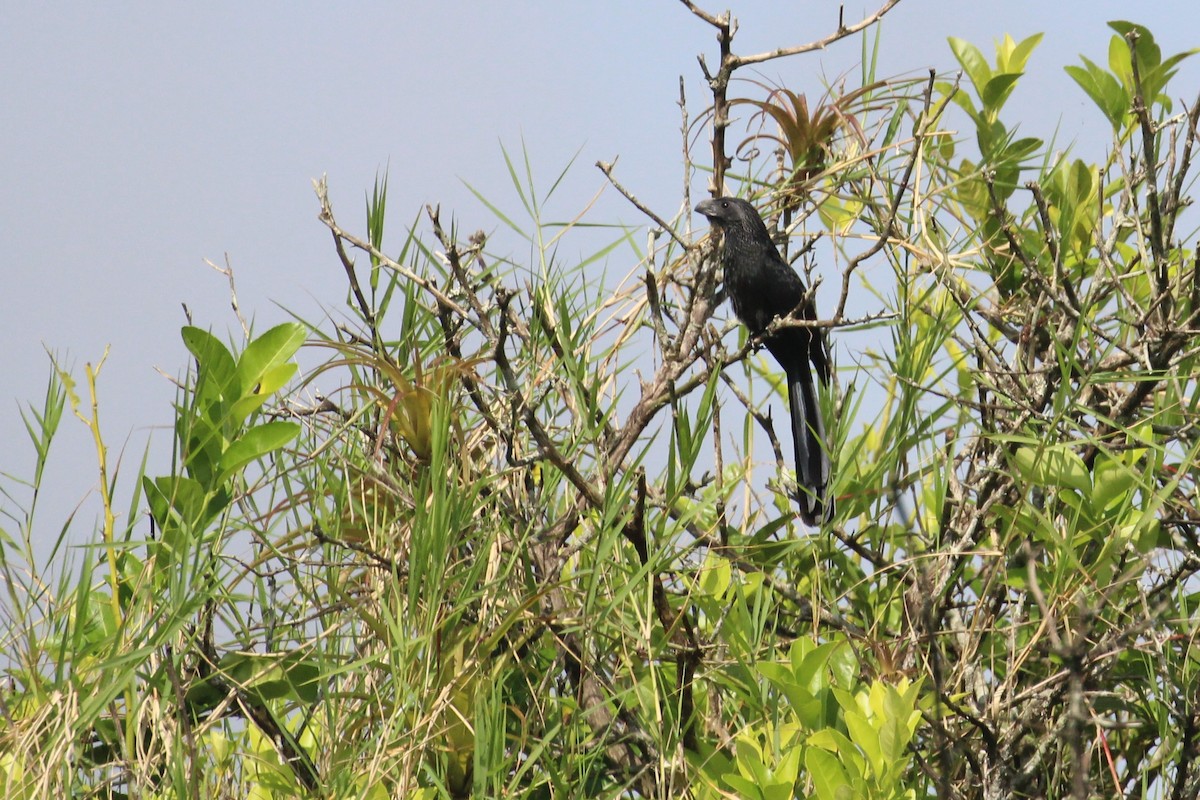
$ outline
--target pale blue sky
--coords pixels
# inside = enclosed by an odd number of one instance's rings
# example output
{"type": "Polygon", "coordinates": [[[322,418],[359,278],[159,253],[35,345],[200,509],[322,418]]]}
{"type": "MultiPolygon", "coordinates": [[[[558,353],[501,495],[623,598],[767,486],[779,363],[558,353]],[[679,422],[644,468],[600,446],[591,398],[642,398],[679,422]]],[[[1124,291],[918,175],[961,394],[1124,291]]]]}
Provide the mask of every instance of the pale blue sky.
{"type": "MultiPolygon", "coordinates": [[[[199,324],[223,334],[234,327],[225,281],[202,263],[229,257],[236,270],[242,309],[261,329],[287,318],[280,306],[313,318],[341,302],[345,284],[311,192],[311,180],[327,173],[342,224],[361,231],[363,199],[377,171],[390,163],[389,226],[394,237],[430,201],[471,230],[495,222],[459,179],[467,180],[504,208],[516,207],[499,143],[519,152],[523,138],[539,174],[549,181],[578,150],[577,165],[551,209],[573,214],[603,182],[591,163],[620,155],[618,178],[664,214],[678,206],[680,192],[678,76],[685,76],[695,115],[706,97],[695,55],[716,59],[713,31],[672,0],[536,3],[515,1],[402,3],[7,4],[0,21],[3,122],[0,126],[0,329],[4,340],[0,401],[0,472],[29,477],[34,459],[18,415],[19,403],[39,404],[49,367],[45,347],[57,352],[81,379],[84,364],[112,348],[100,382],[103,426],[114,454],[128,438],[131,475],[150,434],[154,463],[169,459],[172,387],[154,368],[178,375],[187,362],[178,334],[185,302],[199,324]]],[[[1148,25],[1168,54],[1200,45],[1194,2],[1032,2],[905,0],[884,21],[880,75],[954,69],[946,37],[968,38],[990,55],[994,38],[1047,33],[1008,111],[1028,134],[1089,143],[1096,156],[1108,127],[1061,69],[1083,53],[1104,62],[1111,19],[1126,18],[1148,25]]],[[[830,32],[837,19],[837,2],[737,2],[739,53],[805,42],[830,32]]],[[[40,526],[50,538],[96,483],[94,460],[83,425],[68,418],[52,456],[40,526]]],[[[858,68],[861,42],[852,38],[823,53],[763,66],[762,75],[797,89],[820,93],[820,78],[858,68]]],[[[610,191],[596,217],[641,224],[638,214],[610,191]]],[[[1188,62],[1173,90],[1191,101],[1200,86],[1196,64],[1188,62]]],[[[849,4],[847,20],[871,6],[849,4]]]]}

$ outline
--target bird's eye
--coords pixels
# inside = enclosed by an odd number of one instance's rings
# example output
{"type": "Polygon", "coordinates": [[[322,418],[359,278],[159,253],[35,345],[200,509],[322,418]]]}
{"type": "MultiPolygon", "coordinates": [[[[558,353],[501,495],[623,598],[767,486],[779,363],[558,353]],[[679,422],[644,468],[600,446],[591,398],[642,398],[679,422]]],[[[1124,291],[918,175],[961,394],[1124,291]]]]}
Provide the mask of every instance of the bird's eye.
{"type": "Polygon", "coordinates": [[[727,208],[730,206],[729,205],[728,201],[722,201],[721,206],[722,204],[722,208],[727,208]]]}

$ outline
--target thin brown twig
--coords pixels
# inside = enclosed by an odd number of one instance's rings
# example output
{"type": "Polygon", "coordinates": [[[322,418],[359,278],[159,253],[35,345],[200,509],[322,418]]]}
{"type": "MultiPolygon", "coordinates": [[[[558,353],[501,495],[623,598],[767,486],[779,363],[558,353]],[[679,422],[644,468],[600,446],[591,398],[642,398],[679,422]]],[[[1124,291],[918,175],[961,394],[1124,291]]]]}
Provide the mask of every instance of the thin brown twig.
{"type": "MultiPolygon", "coordinates": [[[[730,56],[731,71],[740,67],[825,49],[835,42],[857,33],[877,23],[901,1],[899,0],[888,0],[880,8],[850,26],[845,25],[841,6],[839,9],[839,18],[837,27],[833,33],[805,44],[762,52],[751,56],[738,56],[734,55],[730,56]]],[[[715,27],[721,28],[729,24],[727,14],[716,16],[704,11],[689,0],[680,1],[694,14],[715,27]]]]}
{"type": "Polygon", "coordinates": [[[611,162],[597,161],[595,165],[606,177],[609,182],[632,204],[655,222],[657,226],[668,234],[682,247],[686,250],[698,246],[687,242],[676,232],[675,227],[669,224],[636,197],[614,177],[613,172],[617,160],[615,159],[611,162]]]}

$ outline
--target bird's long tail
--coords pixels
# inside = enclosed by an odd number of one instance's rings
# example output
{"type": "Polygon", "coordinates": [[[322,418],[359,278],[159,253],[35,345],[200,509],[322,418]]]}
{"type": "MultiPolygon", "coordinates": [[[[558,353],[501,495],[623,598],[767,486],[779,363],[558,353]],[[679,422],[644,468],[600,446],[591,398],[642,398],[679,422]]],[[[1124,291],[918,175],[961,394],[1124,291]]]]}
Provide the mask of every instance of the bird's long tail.
{"type": "Polygon", "coordinates": [[[833,511],[833,500],[829,496],[831,466],[826,445],[825,429],[813,377],[808,368],[788,372],[788,392],[794,443],[796,473],[798,486],[797,497],[801,516],[806,524],[815,526],[831,518],[833,511]]]}

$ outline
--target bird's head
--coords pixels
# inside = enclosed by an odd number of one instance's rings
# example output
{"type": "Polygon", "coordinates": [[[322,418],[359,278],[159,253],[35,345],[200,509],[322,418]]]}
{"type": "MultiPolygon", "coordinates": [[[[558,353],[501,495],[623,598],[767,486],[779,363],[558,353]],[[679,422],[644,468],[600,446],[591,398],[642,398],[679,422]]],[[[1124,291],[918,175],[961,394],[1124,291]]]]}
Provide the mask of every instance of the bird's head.
{"type": "Polygon", "coordinates": [[[728,234],[734,234],[740,237],[757,237],[770,241],[765,225],[754,206],[745,200],[733,197],[719,197],[702,201],[695,206],[695,211],[706,217],[710,223],[728,234]]]}
{"type": "Polygon", "coordinates": [[[743,215],[742,206],[750,207],[746,201],[731,197],[719,197],[705,200],[695,206],[695,211],[706,217],[710,223],[723,228],[743,215]]]}

